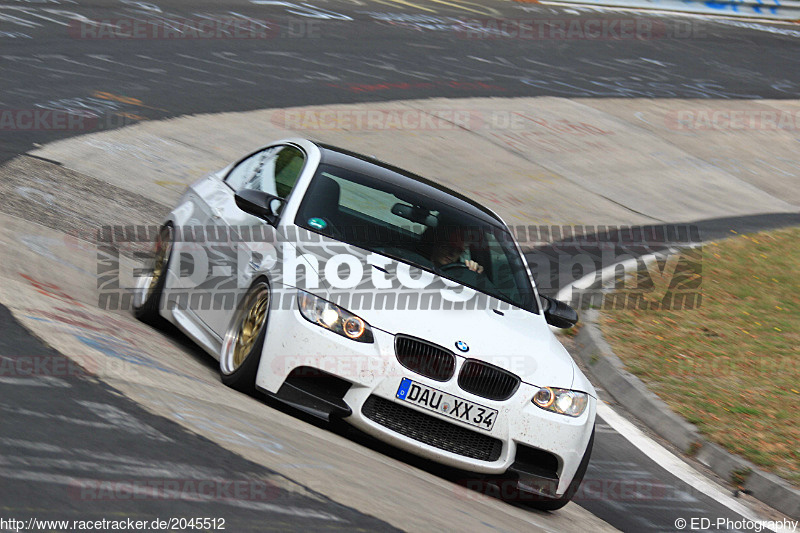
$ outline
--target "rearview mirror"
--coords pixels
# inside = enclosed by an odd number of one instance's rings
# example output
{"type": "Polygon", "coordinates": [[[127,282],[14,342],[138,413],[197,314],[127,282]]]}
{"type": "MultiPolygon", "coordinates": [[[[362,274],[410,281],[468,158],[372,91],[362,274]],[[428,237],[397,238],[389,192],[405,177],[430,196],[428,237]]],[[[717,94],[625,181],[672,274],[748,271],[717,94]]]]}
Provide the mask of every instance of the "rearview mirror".
{"type": "Polygon", "coordinates": [[[401,217],[416,223],[422,224],[428,227],[437,227],[439,222],[437,217],[431,213],[428,209],[421,207],[417,207],[401,203],[395,203],[390,211],[395,215],[401,217]]]}
{"type": "Polygon", "coordinates": [[[558,328],[567,329],[575,325],[579,319],[577,312],[571,306],[566,303],[551,297],[540,295],[543,305],[544,316],[548,324],[558,328]]]}
{"type": "Polygon", "coordinates": [[[276,196],[259,190],[251,189],[243,189],[235,193],[235,201],[237,206],[245,212],[262,219],[274,226],[277,222],[280,211],[284,202],[282,199],[276,196]]]}

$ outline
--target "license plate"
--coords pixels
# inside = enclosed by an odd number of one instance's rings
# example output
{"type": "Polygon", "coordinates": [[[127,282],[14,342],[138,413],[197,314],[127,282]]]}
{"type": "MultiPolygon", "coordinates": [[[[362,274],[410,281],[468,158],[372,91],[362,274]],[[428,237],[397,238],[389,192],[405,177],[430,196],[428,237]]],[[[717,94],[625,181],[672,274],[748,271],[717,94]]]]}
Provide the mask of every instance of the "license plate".
{"type": "Polygon", "coordinates": [[[414,381],[408,378],[403,378],[396,394],[397,398],[404,401],[468,424],[488,431],[492,429],[496,419],[498,411],[463,399],[446,393],[414,381]]]}

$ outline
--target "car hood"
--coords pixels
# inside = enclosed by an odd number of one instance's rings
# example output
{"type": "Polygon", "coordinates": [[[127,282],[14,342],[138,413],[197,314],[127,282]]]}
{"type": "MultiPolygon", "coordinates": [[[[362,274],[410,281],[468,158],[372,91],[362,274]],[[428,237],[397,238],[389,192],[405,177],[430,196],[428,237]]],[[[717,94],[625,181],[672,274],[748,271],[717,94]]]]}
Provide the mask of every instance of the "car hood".
{"type": "Polygon", "coordinates": [[[541,314],[534,314],[483,294],[474,308],[464,308],[453,302],[468,295],[472,290],[435,274],[369,251],[324,238],[313,245],[296,243],[296,259],[305,261],[317,272],[319,282],[299,287],[331,301],[360,316],[371,326],[393,335],[402,334],[419,338],[439,345],[461,357],[480,360],[512,372],[531,385],[572,388],[575,378],[576,368],[570,356],[552,332],[541,314]],[[335,278],[330,263],[343,263],[339,254],[357,258],[363,269],[360,282],[352,288],[341,282],[341,269],[335,278]],[[424,287],[406,287],[399,279],[418,279],[430,280],[424,287]],[[458,350],[456,343],[466,343],[467,351],[458,350]],[[379,287],[390,282],[392,287],[379,287]]]}

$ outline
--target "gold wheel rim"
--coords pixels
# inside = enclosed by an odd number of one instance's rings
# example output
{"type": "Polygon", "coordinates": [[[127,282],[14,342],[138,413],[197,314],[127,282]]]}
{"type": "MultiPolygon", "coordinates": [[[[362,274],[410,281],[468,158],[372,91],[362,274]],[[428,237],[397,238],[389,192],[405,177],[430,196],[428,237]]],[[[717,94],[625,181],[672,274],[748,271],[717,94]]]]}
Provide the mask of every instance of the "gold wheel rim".
{"type": "Polygon", "coordinates": [[[232,356],[233,370],[239,368],[250,353],[264,326],[268,309],[269,296],[266,288],[263,287],[250,297],[245,311],[237,329],[232,356]]]}

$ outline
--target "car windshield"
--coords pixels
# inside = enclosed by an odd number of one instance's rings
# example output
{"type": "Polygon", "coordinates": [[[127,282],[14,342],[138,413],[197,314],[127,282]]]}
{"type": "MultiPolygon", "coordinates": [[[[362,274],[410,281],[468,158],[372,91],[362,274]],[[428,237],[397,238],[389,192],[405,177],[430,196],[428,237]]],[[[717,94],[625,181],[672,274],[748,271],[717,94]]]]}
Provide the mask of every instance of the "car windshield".
{"type": "Polygon", "coordinates": [[[471,204],[431,186],[394,173],[391,180],[381,179],[332,165],[322,164],[313,179],[298,212],[295,223],[299,226],[344,242],[421,268],[526,310],[537,312],[531,284],[512,237],[504,226],[471,204]]]}

